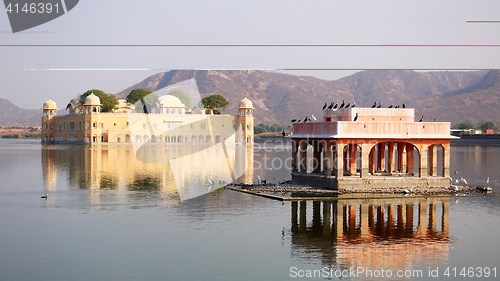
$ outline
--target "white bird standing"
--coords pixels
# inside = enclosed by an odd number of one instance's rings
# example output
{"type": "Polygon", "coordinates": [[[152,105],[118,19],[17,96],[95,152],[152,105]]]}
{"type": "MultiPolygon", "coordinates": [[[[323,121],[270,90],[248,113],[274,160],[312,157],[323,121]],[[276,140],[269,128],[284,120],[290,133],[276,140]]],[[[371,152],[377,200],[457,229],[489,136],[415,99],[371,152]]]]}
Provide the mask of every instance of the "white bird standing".
{"type": "Polygon", "coordinates": [[[461,176],[460,180],[462,183],[467,184],[467,181],[462,177],[461,176]]]}
{"type": "Polygon", "coordinates": [[[312,114],[312,119],[315,120],[317,120],[317,118],[313,115],[312,114]]]}
{"type": "Polygon", "coordinates": [[[261,179],[259,175],[257,175],[258,184],[262,183],[261,182],[261,179]]]}
{"type": "Polygon", "coordinates": [[[455,181],[455,184],[458,184],[459,182],[459,180],[457,178],[455,181]]]}
{"type": "Polygon", "coordinates": [[[208,183],[211,185],[213,185],[213,183],[210,179],[209,177],[208,179],[208,183]]]}
{"type": "Polygon", "coordinates": [[[489,183],[489,179],[491,178],[487,177],[487,179],[486,183],[489,183]]]}

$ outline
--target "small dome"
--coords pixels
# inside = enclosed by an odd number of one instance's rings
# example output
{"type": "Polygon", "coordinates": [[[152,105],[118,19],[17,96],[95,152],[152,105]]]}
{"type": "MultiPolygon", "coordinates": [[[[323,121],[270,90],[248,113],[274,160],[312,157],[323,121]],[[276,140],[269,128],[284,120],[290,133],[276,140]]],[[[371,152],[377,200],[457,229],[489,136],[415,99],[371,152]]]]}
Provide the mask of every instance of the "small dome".
{"type": "Polygon", "coordinates": [[[86,97],[84,105],[87,106],[101,106],[99,97],[98,97],[92,93],[86,97]]]}
{"type": "Polygon", "coordinates": [[[157,102],[159,105],[159,106],[163,108],[167,107],[177,107],[175,108],[181,107],[185,107],[185,105],[176,97],[172,95],[165,95],[158,98],[157,102]]]}
{"type": "Polygon", "coordinates": [[[245,98],[240,101],[238,105],[238,108],[242,108],[253,109],[253,104],[245,95],[245,98]]]}
{"type": "Polygon", "coordinates": [[[45,102],[44,101],[43,108],[45,110],[55,110],[53,109],[57,110],[57,107],[55,102],[49,98],[50,99],[45,102]]]}

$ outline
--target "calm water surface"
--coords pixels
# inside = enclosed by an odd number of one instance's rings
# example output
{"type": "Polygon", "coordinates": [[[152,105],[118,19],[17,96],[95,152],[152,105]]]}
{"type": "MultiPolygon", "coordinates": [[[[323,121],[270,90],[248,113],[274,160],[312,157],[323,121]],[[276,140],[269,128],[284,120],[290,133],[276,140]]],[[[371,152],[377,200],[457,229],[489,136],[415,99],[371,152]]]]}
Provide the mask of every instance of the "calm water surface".
{"type": "MultiPolygon", "coordinates": [[[[213,165],[209,160],[180,162],[175,165],[137,161],[129,148],[89,148],[69,146],[43,146],[37,141],[1,141],[0,146],[0,280],[293,280],[291,271],[331,269],[336,270],[360,267],[375,270],[421,270],[424,277],[406,278],[367,278],[363,275],[341,279],[404,280],[442,280],[446,268],[457,268],[457,279],[462,268],[491,267],[490,280],[500,279],[500,272],[493,279],[493,268],[500,270],[498,234],[500,230],[500,198],[496,196],[341,200],[328,202],[284,203],[219,188],[218,182],[229,181],[226,166],[213,165]],[[429,278],[428,269],[438,269],[439,278],[429,278]],[[183,201],[183,192],[188,192],[193,198],[183,201]],[[40,198],[45,193],[49,194],[48,201],[40,198]],[[184,171],[190,164],[194,171],[184,171]],[[216,183],[208,186],[208,179],[216,183]]],[[[494,192],[500,192],[500,146],[452,146],[450,171],[455,170],[471,184],[485,185],[488,176],[494,192]]],[[[273,146],[254,150],[244,162],[254,167],[244,175],[231,175],[242,181],[255,181],[257,175],[272,181],[290,178],[285,163],[291,152],[286,146],[273,146]]],[[[170,158],[176,152],[167,151],[170,158]]]]}

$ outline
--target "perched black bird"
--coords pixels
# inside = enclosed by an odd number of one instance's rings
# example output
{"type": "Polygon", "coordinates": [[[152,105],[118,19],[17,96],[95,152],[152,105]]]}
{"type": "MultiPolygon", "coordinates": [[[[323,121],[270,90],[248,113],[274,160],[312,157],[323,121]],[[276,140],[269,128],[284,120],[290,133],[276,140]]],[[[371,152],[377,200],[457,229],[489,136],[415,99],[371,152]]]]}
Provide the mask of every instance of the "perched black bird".
{"type": "Polygon", "coordinates": [[[354,103],[352,103],[354,104],[350,107],[353,108],[357,105],[354,103]]]}
{"type": "Polygon", "coordinates": [[[47,200],[48,198],[48,194],[43,195],[45,196],[42,196],[40,197],[47,200]]]}
{"type": "Polygon", "coordinates": [[[303,122],[305,123],[308,122],[308,118],[307,115],[303,122]]]}
{"type": "Polygon", "coordinates": [[[422,117],[419,121],[419,122],[423,122],[424,118],[424,116],[422,116],[422,117]]]}
{"type": "Polygon", "coordinates": [[[377,106],[377,102],[374,102],[374,103],[371,108],[375,108],[377,106]]]}
{"type": "Polygon", "coordinates": [[[285,139],[286,134],[284,130],[283,129],[282,134],[283,139],[285,139]]]}
{"type": "Polygon", "coordinates": [[[350,104],[349,102],[345,107],[345,108],[349,108],[350,104]]]}
{"type": "Polygon", "coordinates": [[[403,103],[402,106],[402,108],[406,108],[405,103],[403,103]]]}
{"type": "Polygon", "coordinates": [[[395,107],[395,108],[399,108],[401,106],[398,105],[396,106],[395,107]]]}
{"type": "Polygon", "coordinates": [[[391,103],[391,105],[387,108],[393,108],[393,103],[391,103]]]}
{"type": "Polygon", "coordinates": [[[375,108],[381,108],[382,104],[383,103],[379,103],[379,105],[375,108]]]}
{"type": "Polygon", "coordinates": [[[327,104],[326,101],[322,109],[323,110],[325,110],[327,108],[327,104]]]}
{"type": "Polygon", "coordinates": [[[336,104],[334,105],[333,109],[337,109],[338,105],[338,103],[334,103],[336,104]]]}
{"type": "Polygon", "coordinates": [[[340,109],[344,108],[345,104],[344,100],[343,99],[342,103],[339,108],[340,109]]]}
{"type": "Polygon", "coordinates": [[[297,120],[298,119],[293,119],[292,118],[291,123],[295,123],[297,120]]]}
{"type": "Polygon", "coordinates": [[[328,107],[329,110],[332,109],[333,105],[334,107],[334,102],[332,102],[328,107]]]}
{"type": "Polygon", "coordinates": [[[358,113],[356,113],[356,115],[353,121],[357,121],[358,117],[358,113]]]}

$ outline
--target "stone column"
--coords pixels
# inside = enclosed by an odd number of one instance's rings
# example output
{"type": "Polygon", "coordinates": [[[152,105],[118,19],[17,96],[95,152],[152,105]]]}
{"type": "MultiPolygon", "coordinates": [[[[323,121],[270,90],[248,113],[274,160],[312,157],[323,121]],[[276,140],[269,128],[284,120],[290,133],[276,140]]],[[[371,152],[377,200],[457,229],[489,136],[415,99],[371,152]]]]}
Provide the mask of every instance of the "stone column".
{"type": "Polygon", "coordinates": [[[413,233],[413,221],[414,209],[414,205],[412,204],[406,204],[406,232],[407,234],[412,233],[413,233]]]}
{"type": "Polygon", "coordinates": [[[397,206],[397,229],[398,237],[404,237],[405,230],[406,224],[406,208],[405,204],[402,204],[397,206]]]}
{"type": "Polygon", "coordinates": [[[407,173],[413,173],[414,171],[414,148],[412,144],[408,143],[406,144],[407,160],[407,173]]]}
{"type": "Polygon", "coordinates": [[[367,144],[362,144],[361,147],[361,165],[360,174],[361,178],[369,176],[370,170],[369,163],[370,153],[369,155],[370,150],[370,146],[367,144]]]}
{"type": "Polygon", "coordinates": [[[357,206],[351,204],[346,206],[347,208],[347,216],[348,220],[347,221],[348,231],[349,235],[354,236],[356,233],[356,224],[357,210],[357,206]]]}
{"type": "Polygon", "coordinates": [[[395,170],[394,167],[394,142],[389,142],[388,145],[388,158],[387,160],[388,172],[391,172],[395,170]]]}
{"type": "Polygon", "coordinates": [[[428,152],[427,151],[427,145],[423,144],[425,145],[420,145],[420,156],[419,175],[421,177],[427,177],[428,170],[427,169],[427,160],[428,162],[427,156],[428,152]]]}
{"type": "Polygon", "coordinates": [[[341,240],[343,236],[343,227],[344,213],[343,206],[338,202],[340,201],[333,202],[334,206],[334,213],[335,211],[334,218],[334,233],[337,240],[341,240]]]}
{"type": "Polygon", "coordinates": [[[388,234],[389,236],[393,236],[394,234],[394,215],[395,205],[393,204],[389,204],[388,207],[388,215],[387,224],[388,234]]]}
{"type": "Polygon", "coordinates": [[[331,176],[332,172],[332,146],[329,144],[328,143],[325,147],[324,153],[323,158],[324,156],[324,169],[323,174],[324,172],[325,177],[331,176]]]}
{"type": "Polygon", "coordinates": [[[380,171],[384,171],[385,169],[385,143],[380,143],[376,145],[378,145],[377,170],[380,171]]]}
{"type": "Polygon", "coordinates": [[[321,173],[321,149],[319,141],[314,141],[313,146],[313,159],[312,163],[313,167],[312,173],[321,173]]]}
{"type": "Polygon", "coordinates": [[[448,237],[449,235],[449,200],[451,200],[447,198],[442,200],[442,234],[444,237],[448,237]]]}
{"type": "Polygon", "coordinates": [[[443,166],[443,177],[449,177],[450,158],[450,145],[449,143],[447,144],[443,144],[442,158],[443,166]]]}
{"type": "Polygon", "coordinates": [[[336,177],[338,178],[343,177],[343,173],[344,171],[343,167],[344,167],[343,162],[344,158],[343,151],[343,144],[339,143],[337,143],[336,150],[336,156],[334,152],[334,158],[336,177]]]}
{"type": "Polygon", "coordinates": [[[434,234],[436,233],[436,205],[434,202],[429,204],[429,210],[428,208],[429,216],[429,226],[428,224],[429,233],[434,234]]]}
{"type": "Polygon", "coordinates": [[[437,145],[433,145],[429,147],[429,165],[430,163],[429,172],[430,176],[437,176],[437,145]]]}

